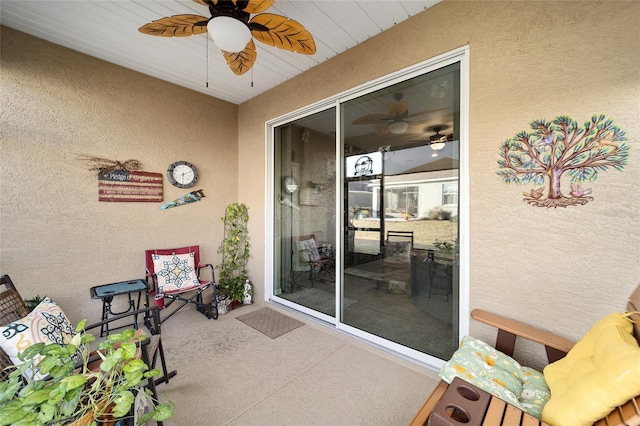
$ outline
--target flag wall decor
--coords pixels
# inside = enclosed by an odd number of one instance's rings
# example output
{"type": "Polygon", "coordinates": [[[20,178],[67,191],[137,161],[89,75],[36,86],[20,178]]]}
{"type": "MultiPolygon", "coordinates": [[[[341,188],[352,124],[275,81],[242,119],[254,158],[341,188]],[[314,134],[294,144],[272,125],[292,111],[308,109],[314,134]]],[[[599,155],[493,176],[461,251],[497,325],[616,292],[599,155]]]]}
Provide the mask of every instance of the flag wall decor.
{"type": "Polygon", "coordinates": [[[163,200],[163,175],[160,173],[156,173],[136,171],[130,171],[122,169],[98,174],[98,187],[99,201],[110,202],[159,202],[163,200]]]}

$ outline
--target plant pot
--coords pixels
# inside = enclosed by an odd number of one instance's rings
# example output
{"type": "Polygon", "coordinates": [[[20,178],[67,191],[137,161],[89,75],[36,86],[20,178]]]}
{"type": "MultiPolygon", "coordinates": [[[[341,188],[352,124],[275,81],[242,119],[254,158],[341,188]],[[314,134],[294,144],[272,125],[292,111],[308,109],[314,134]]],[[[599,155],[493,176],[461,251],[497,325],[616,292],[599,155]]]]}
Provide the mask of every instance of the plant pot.
{"type": "MultiPolygon", "coordinates": [[[[68,426],[86,426],[91,424],[96,420],[94,417],[94,410],[90,410],[83,415],[76,419],[71,422],[67,423],[68,426]]],[[[105,410],[105,414],[101,415],[98,420],[98,424],[102,426],[114,426],[116,423],[116,419],[108,413],[112,412],[110,407],[105,410]]],[[[102,410],[106,402],[106,401],[99,404],[98,409],[102,410]]]]}

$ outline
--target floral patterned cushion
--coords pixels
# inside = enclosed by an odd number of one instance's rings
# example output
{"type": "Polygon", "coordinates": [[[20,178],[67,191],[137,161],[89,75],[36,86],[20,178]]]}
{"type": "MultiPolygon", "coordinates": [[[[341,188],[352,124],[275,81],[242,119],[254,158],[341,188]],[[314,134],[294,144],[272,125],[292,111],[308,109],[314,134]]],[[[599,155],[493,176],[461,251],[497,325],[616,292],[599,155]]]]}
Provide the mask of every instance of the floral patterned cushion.
{"type": "Polygon", "coordinates": [[[470,336],[464,336],[459,348],[441,370],[439,374],[444,381],[451,383],[454,377],[459,377],[493,395],[539,419],[542,414],[542,410],[551,395],[542,373],[528,367],[521,366],[518,362],[487,344],[470,336]]]}
{"type": "MultiPolygon", "coordinates": [[[[19,353],[35,343],[49,343],[67,344],[75,334],[75,329],[68,320],[61,308],[54,301],[47,297],[30,313],[26,317],[0,328],[0,346],[9,357],[14,365],[19,365],[24,362],[18,358],[19,353]]],[[[44,377],[36,371],[27,371],[24,376],[28,380],[44,377]]],[[[35,359],[35,365],[42,358],[38,355],[35,359]]],[[[81,353],[77,353],[78,358],[81,353]]]]}
{"type": "Polygon", "coordinates": [[[311,238],[306,240],[302,240],[298,242],[300,255],[303,262],[316,261],[320,260],[321,258],[315,239],[311,238]]]}
{"type": "Polygon", "coordinates": [[[393,260],[406,261],[410,261],[411,249],[411,241],[387,241],[385,245],[385,254],[387,258],[393,260]]]}
{"type": "Polygon", "coordinates": [[[154,270],[157,276],[158,289],[157,293],[168,293],[183,292],[200,285],[195,266],[195,253],[187,253],[185,254],[180,254],[164,255],[152,254],[152,258],[154,265],[154,270]]]}

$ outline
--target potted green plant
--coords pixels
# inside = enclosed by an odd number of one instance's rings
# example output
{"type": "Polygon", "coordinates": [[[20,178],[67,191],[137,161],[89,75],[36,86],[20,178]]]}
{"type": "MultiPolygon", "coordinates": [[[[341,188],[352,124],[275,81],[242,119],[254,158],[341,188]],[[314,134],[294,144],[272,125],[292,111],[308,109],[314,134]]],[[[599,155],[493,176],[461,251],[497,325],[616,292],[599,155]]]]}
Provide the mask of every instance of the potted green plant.
{"type": "Polygon", "coordinates": [[[457,239],[449,241],[441,241],[436,239],[433,245],[438,251],[437,257],[442,258],[440,259],[446,260],[453,261],[456,255],[458,249],[457,244],[457,239]]]}
{"type": "Polygon", "coordinates": [[[109,335],[97,348],[99,368],[92,368],[94,359],[88,345],[96,339],[93,335],[84,331],[85,321],[81,321],[68,345],[38,343],[31,345],[20,354],[23,364],[15,366],[8,379],[0,383],[0,425],[18,424],[28,425],[94,424],[126,417],[134,405],[134,401],[139,397],[154,409],[138,418],[138,425],[150,420],[162,421],[173,416],[173,406],[169,403],[158,403],[152,399],[151,392],[145,386],[146,381],[162,374],[158,369],[150,370],[143,360],[136,356],[139,341],[143,340],[145,335],[135,336],[135,330],[125,330],[121,333],[109,335]],[[22,378],[23,373],[30,375],[36,365],[39,375],[25,384],[22,378]],[[79,356],[82,362],[77,362],[79,356]]]}
{"type": "Polygon", "coordinates": [[[228,206],[225,211],[225,216],[221,219],[224,223],[224,238],[218,249],[218,253],[222,253],[222,262],[218,267],[220,271],[218,282],[221,295],[225,295],[233,302],[243,302],[245,282],[248,278],[246,266],[250,255],[248,237],[248,230],[247,225],[249,218],[247,206],[241,203],[235,203],[228,206]]]}

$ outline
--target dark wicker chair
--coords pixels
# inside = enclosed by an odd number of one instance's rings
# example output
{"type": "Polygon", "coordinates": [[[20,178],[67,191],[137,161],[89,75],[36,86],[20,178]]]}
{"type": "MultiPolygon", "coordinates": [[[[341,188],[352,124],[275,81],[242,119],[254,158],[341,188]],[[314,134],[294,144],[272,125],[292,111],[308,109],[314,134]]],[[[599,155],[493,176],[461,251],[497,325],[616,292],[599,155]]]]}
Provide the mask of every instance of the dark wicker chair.
{"type": "MultiPolygon", "coordinates": [[[[0,326],[5,326],[26,316],[28,311],[22,298],[7,274],[0,277],[0,326]]],[[[8,378],[9,372],[5,368],[12,365],[11,360],[1,348],[0,351],[0,381],[4,381],[8,378]]]]}
{"type": "MultiPolygon", "coordinates": [[[[160,332],[159,310],[155,307],[147,307],[147,308],[131,311],[124,314],[114,316],[106,320],[86,326],[84,330],[89,331],[109,323],[114,322],[136,315],[144,315],[145,323],[150,332],[149,336],[141,342],[140,347],[142,360],[152,368],[155,368],[157,361],[160,360],[163,376],[148,384],[155,397],[156,395],[155,386],[160,383],[169,381],[169,379],[177,374],[175,370],[169,373],[165,361],[160,332]]],[[[28,310],[23,299],[8,275],[1,275],[0,280],[0,326],[4,326],[27,316],[28,310]]],[[[4,351],[0,348],[0,381],[7,380],[10,370],[4,369],[13,363],[4,351]]]]}

